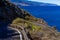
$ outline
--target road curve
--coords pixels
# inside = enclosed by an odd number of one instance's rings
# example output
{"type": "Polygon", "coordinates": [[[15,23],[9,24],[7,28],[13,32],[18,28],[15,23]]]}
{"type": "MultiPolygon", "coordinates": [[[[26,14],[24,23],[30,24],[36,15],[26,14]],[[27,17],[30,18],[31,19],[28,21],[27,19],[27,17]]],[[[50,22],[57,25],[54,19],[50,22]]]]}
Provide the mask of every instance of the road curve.
{"type": "Polygon", "coordinates": [[[17,29],[16,28],[8,27],[10,28],[17,31],[19,33],[20,39],[20,40],[24,40],[22,38],[22,36],[21,32],[17,29]]]}
{"type": "Polygon", "coordinates": [[[27,35],[27,34],[24,29],[24,27],[19,25],[13,24],[12,24],[8,27],[10,27],[16,30],[16,29],[21,32],[22,36],[23,36],[23,40],[30,40],[27,35]]]}

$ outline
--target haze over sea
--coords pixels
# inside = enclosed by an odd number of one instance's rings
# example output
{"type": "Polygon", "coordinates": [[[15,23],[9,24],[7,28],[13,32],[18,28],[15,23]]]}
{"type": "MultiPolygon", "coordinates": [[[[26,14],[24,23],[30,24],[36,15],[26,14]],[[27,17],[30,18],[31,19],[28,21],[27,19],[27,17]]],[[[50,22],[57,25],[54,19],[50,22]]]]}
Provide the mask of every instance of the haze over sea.
{"type": "Polygon", "coordinates": [[[48,25],[52,26],[56,26],[57,30],[60,31],[60,7],[58,6],[18,6],[20,7],[31,13],[32,15],[38,18],[41,18],[45,20],[48,24],[48,25]]]}

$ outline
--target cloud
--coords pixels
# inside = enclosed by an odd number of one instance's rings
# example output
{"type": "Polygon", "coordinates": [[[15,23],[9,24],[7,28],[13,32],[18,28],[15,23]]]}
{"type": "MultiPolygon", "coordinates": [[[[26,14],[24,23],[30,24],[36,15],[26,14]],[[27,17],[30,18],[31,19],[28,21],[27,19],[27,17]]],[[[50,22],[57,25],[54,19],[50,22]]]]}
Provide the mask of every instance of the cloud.
{"type": "Polygon", "coordinates": [[[30,6],[30,5],[23,3],[19,3],[13,2],[13,4],[17,5],[26,6],[30,6]]]}

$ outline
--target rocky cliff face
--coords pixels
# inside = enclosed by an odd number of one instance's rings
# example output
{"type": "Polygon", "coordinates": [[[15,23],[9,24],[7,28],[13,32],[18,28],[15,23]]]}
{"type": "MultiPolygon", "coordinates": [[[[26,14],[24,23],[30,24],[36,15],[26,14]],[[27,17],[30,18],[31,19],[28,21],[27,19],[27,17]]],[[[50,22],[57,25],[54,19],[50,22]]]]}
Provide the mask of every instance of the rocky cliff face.
{"type": "MultiPolygon", "coordinates": [[[[60,33],[59,32],[57,32],[57,30],[55,28],[53,28],[47,25],[47,23],[43,20],[42,19],[38,19],[38,18],[33,17],[31,14],[29,14],[30,13],[25,11],[25,10],[22,9],[17,7],[17,6],[11,3],[9,1],[6,0],[0,0],[0,31],[2,31],[3,30],[3,32],[4,34],[7,34],[5,33],[6,31],[5,31],[5,27],[7,29],[8,23],[10,26],[9,27],[11,26],[11,24],[14,24],[14,25],[12,25],[12,28],[15,28],[18,29],[19,31],[21,31],[21,27],[25,31],[21,33],[23,34],[23,39],[26,40],[24,39],[26,35],[27,36],[26,38],[28,38],[29,40],[60,40],[60,33]],[[15,25],[18,25],[18,26],[15,26],[15,25]],[[3,26],[3,25],[5,25],[3,26]],[[1,29],[3,29],[1,30],[1,29]],[[24,33],[26,33],[24,34],[24,33]],[[6,25],[6,26],[5,26],[6,25]],[[5,31],[5,32],[4,31],[5,31]]],[[[18,40],[18,38],[14,40],[18,40]]],[[[13,39],[10,38],[10,39],[13,40],[13,39]]],[[[0,33],[1,33],[1,32],[0,33]]],[[[5,36],[5,35],[4,35],[5,36]]],[[[15,35],[14,35],[15,36],[15,35]]],[[[17,36],[18,36],[18,35],[17,36]]],[[[6,40],[7,40],[7,39],[6,40]]]]}
{"type": "Polygon", "coordinates": [[[24,18],[24,15],[26,14],[22,13],[22,9],[19,8],[13,4],[9,3],[11,2],[5,1],[1,1],[0,6],[0,10],[1,14],[0,12],[1,15],[0,16],[6,19],[11,20],[16,18],[17,17],[24,18]]]}
{"type": "MultiPolygon", "coordinates": [[[[1,0],[0,3],[0,20],[6,22],[10,21],[11,23],[12,21],[13,20],[18,17],[22,18],[23,19],[27,20],[36,21],[34,20],[38,21],[38,19],[35,18],[29,14],[29,13],[22,9],[17,7],[17,6],[13,4],[8,1],[3,1],[1,0]]],[[[45,22],[41,19],[39,20],[42,21],[43,21],[43,23],[45,22]]]]}

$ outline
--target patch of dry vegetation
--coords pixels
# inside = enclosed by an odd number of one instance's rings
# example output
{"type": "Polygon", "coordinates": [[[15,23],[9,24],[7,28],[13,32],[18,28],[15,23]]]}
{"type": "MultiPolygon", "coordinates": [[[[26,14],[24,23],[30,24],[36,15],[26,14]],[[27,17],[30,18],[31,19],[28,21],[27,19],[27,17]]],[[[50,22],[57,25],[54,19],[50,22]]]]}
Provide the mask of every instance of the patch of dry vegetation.
{"type": "Polygon", "coordinates": [[[12,24],[22,25],[21,24],[24,26],[26,27],[24,28],[27,28],[31,30],[32,31],[37,31],[41,30],[41,26],[34,25],[32,22],[28,21],[25,20],[20,18],[15,18],[17,19],[13,20],[12,24]]]}

